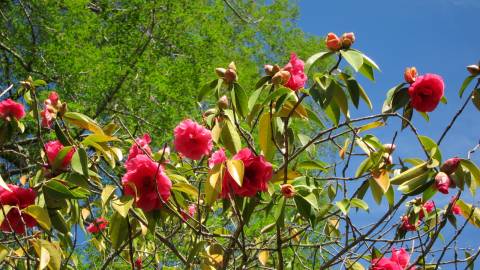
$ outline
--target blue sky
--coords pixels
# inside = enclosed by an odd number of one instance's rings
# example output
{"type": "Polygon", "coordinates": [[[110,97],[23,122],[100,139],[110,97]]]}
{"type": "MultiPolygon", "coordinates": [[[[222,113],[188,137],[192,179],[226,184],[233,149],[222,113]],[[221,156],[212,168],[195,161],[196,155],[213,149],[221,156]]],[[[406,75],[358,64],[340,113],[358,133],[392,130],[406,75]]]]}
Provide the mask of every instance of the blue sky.
{"type": "MultiPolygon", "coordinates": [[[[446,85],[445,94],[448,100],[448,105],[441,104],[430,116],[430,122],[426,122],[422,117],[416,114],[413,121],[422,135],[426,135],[436,140],[465,100],[459,98],[458,91],[463,81],[468,74],[465,67],[480,61],[480,37],[478,28],[480,9],[480,0],[434,0],[384,1],[376,0],[362,1],[354,0],[334,1],[300,0],[300,13],[299,26],[308,33],[323,36],[330,31],[340,35],[345,32],[354,32],[357,40],[354,46],[375,60],[381,69],[374,83],[361,78],[360,82],[367,91],[375,106],[373,112],[379,113],[387,91],[393,86],[403,81],[403,72],[406,67],[415,66],[420,73],[436,73],[443,77],[446,85]]],[[[464,158],[468,150],[475,146],[480,141],[480,112],[470,103],[447,136],[441,146],[444,159],[457,155],[464,158]]],[[[407,131],[399,133],[397,139],[398,150],[394,153],[403,158],[412,156],[423,157],[413,136],[407,131]]],[[[398,129],[400,123],[393,121],[384,129],[376,133],[385,143],[392,139],[393,134],[392,129],[398,129]]],[[[463,243],[472,247],[478,247],[476,234],[479,229],[470,229],[463,238],[463,243]]],[[[450,199],[450,195],[444,196],[437,194],[435,200],[442,206],[450,199]]],[[[372,113],[364,106],[358,112],[352,113],[353,117],[372,113]]],[[[480,165],[480,153],[476,152],[472,159],[480,165]]],[[[372,209],[373,215],[382,213],[385,208],[372,209]]],[[[478,202],[477,198],[467,196],[465,200],[478,202]]],[[[369,201],[370,207],[375,208],[374,203],[369,201]]],[[[458,219],[463,222],[463,218],[458,219]]]]}

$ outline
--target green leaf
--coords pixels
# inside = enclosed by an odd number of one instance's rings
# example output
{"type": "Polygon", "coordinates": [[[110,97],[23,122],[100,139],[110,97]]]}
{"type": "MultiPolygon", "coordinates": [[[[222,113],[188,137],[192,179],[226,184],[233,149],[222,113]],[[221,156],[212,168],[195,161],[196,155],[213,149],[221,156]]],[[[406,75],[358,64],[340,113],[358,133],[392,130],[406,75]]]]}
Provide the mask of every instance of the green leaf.
{"type": "Polygon", "coordinates": [[[362,209],[368,212],[369,208],[368,204],[364,201],[360,199],[356,198],[352,198],[350,202],[352,207],[354,207],[362,209]]]}
{"type": "Polygon", "coordinates": [[[277,225],[279,226],[283,226],[284,222],[285,207],[286,201],[284,196],[282,196],[279,201],[276,207],[274,214],[274,219],[277,225]]]}
{"type": "Polygon", "coordinates": [[[320,170],[324,172],[328,172],[328,168],[326,167],[330,166],[326,163],[321,161],[310,160],[306,160],[308,161],[303,161],[297,164],[297,168],[301,169],[310,170],[320,170]]]}
{"type": "Polygon", "coordinates": [[[25,212],[32,217],[33,217],[42,228],[48,231],[51,227],[51,222],[48,213],[48,211],[42,207],[35,205],[31,205],[21,211],[25,212]]]}
{"type": "Polygon", "coordinates": [[[244,171],[244,165],[242,160],[229,160],[225,163],[227,164],[227,169],[230,175],[239,186],[241,187],[243,183],[244,171]]]}
{"type": "Polygon", "coordinates": [[[189,183],[181,182],[177,183],[174,183],[172,187],[172,190],[176,190],[184,193],[196,198],[198,197],[198,189],[194,186],[189,183]]]}
{"type": "Polygon", "coordinates": [[[112,206],[122,217],[127,218],[129,210],[130,210],[133,204],[134,200],[134,199],[132,196],[126,195],[114,200],[112,200],[112,206]]]}
{"type": "Polygon", "coordinates": [[[69,230],[69,228],[65,221],[64,217],[62,216],[58,210],[49,210],[48,212],[53,228],[64,234],[68,234],[69,230]]]}
{"type": "Polygon", "coordinates": [[[470,160],[462,159],[460,162],[461,166],[466,170],[469,171],[474,181],[476,182],[477,186],[480,186],[480,171],[478,167],[470,160]]]}
{"type": "Polygon", "coordinates": [[[320,52],[313,55],[306,60],[304,68],[304,73],[307,74],[308,74],[310,69],[314,64],[317,61],[327,57],[333,54],[333,52],[320,52]]]}
{"type": "Polygon", "coordinates": [[[370,80],[373,81],[375,80],[374,71],[372,67],[364,63],[361,67],[358,72],[370,80]]]}
{"type": "Polygon", "coordinates": [[[468,76],[463,82],[459,91],[459,94],[460,98],[461,98],[465,90],[471,82],[475,77],[475,76],[471,75],[473,76],[468,76]]]}
{"type": "Polygon", "coordinates": [[[123,217],[120,213],[116,212],[114,212],[110,221],[110,225],[109,234],[113,249],[118,249],[121,245],[127,238],[129,233],[128,228],[127,219],[123,217]]]}
{"type": "Polygon", "coordinates": [[[71,144],[70,143],[67,138],[63,131],[59,125],[57,121],[55,121],[54,128],[55,133],[57,138],[62,144],[63,145],[67,146],[71,144]]]}
{"type": "MultiPolygon", "coordinates": [[[[42,254],[46,254],[48,251],[48,254],[49,258],[47,263],[49,269],[54,270],[60,269],[61,265],[61,261],[62,251],[60,248],[59,244],[54,242],[50,242],[46,240],[41,239],[37,239],[31,242],[38,257],[42,257],[42,254]],[[41,251],[44,250],[43,252],[41,251]]],[[[47,255],[43,255],[44,257],[47,255]]]]}
{"type": "Polygon", "coordinates": [[[350,208],[350,201],[348,199],[344,199],[341,201],[337,201],[336,203],[337,207],[341,210],[344,215],[347,215],[350,208]]]}
{"type": "Polygon", "coordinates": [[[472,102],[479,111],[480,111],[480,88],[478,89],[474,89],[472,97],[472,102]]]}
{"type": "Polygon", "coordinates": [[[409,104],[404,107],[403,116],[401,127],[402,130],[406,128],[408,126],[408,122],[412,122],[411,121],[413,114],[413,107],[409,104]]]}
{"type": "Polygon", "coordinates": [[[101,198],[102,208],[105,208],[105,206],[112,197],[115,191],[116,187],[112,185],[106,185],[103,189],[101,194],[101,198]]]}
{"type": "Polygon", "coordinates": [[[427,162],[422,162],[422,163],[411,168],[395,176],[390,180],[391,184],[398,185],[402,184],[408,181],[413,179],[418,176],[428,172],[427,162]]]}
{"type": "Polygon", "coordinates": [[[231,121],[230,121],[226,119],[223,121],[224,125],[221,131],[221,139],[223,144],[226,148],[228,150],[232,153],[234,154],[241,150],[241,143],[240,136],[231,121]]]}
{"type": "Polygon", "coordinates": [[[209,173],[207,180],[205,184],[205,201],[207,205],[212,205],[213,203],[217,198],[221,191],[222,181],[223,177],[224,165],[222,164],[218,164],[214,166],[214,167],[209,173]]]}
{"type": "Polygon", "coordinates": [[[245,91],[238,83],[234,83],[234,86],[232,90],[232,102],[236,110],[240,116],[245,117],[248,115],[248,98],[245,91]]]}
{"type": "Polygon", "coordinates": [[[344,58],[354,69],[357,73],[362,66],[363,64],[363,55],[360,53],[356,51],[352,50],[341,50],[340,52],[344,58]]]}
{"type": "Polygon", "coordinates": [[[198,101],[202,101],[206,94],[214,89],[217,85],[219,79],[215,79],[204,85],[200,90],[198,94],[197,99],[198,101]]]}
{"type": "Polygon", "coordinates": [[[374,199],[377,204],[380,204],[382,200],[382,198],[384,194],[382,190],[373,178],[370,178],[369,181],[369,185],[374,199]]]}
{"type": "Polygon", "coordinates": [[[259,128],[260,126],[258,133],[259,141],[259,145],[263,155],[267,161],[272,161],[273,158],[275,153],[275,146],[273,141],[271,140],[273,139],[272,132],[272,126],[271,126],[273,121],[270,121],[270,115],[267,111],[261,115],[261,116],[259,120],[259,128]]]}
{"type": "Polygon", "coordinates": [[[251,111],[254,107],[257,101],[259,96],[263,90],[263,86],[262,88],[260,88],[251,93],[248,102],[248,110],[251,111]]]}
{"type": "Polygon", "coordinates": [[[85,149],[80,147],[76,151],[73,156],[71,162],[72,169],[76,172],[88,178],[88,158],[85,149]]]}
{"type": "Polygon", "coordinates": [[[51,180],[45,184],[42,189],[43,189],[44,193],[52,198],[61,199],[82,199],[87,197],[89,193],[88,190],[82,189],[84,188],[77,187],[74,189],[70,190],[66,183],[65,184],[60,182],[56,180],[51,180]]]}
{"type": "Polygon", "coordinates": [[[442,163],[442,156],[439,148],[435,141],[430,138],[426,136],[419,136],[419,138],[421,142],[425,149],[429,152],[431,157],[434,161],[438,162],[438,164],[434,164],[428,166],[431,167],[437,166],[442,163]]]}
{"type": "Polygon", "coordinates": [[[64,120],[83,129],[89,130],[95,133],[103,134],[104,132],[103,131],[94,120],[83,114],[75,112],[66,112],[63,117],[64,120]]]}
{"type": "Polygon", "coordinates": [[[326,107],[325,112],[327,116],[332,122],[335,126],[338,126],[340,119],[340,110],[336,103],[331,103],[326,107]]]}
{"type": "Polygon", "coordinates": [[[468,223],[469,222],[475,226],[480,228],[480,208],[476,207],[475,206],[474,210],[472,205],[464,202],[463,200],[459,199],[456,201],[456,205],[461,209],[461,213],[464,218],[468,219],[468,223]]]}

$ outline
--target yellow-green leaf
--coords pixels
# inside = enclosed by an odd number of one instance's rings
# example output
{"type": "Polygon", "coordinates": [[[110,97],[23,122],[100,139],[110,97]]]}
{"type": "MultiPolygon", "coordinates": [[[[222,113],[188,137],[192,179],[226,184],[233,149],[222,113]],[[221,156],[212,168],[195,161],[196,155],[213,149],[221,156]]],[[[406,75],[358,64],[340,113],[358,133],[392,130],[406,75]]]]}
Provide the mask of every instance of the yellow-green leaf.
{"type": "Polygon", "coordinates": [[[387,192],[390,186],[390,180],[389,175],[387,170],[383,170],[382,168],[382,170],[375,172],[372,173],[372,176],[375,181],[382,190],[384,194],[387,192]]]}
{"type": "Polygon", "coordinates": [[[31,205],[21,211],[25,212],[32,217],[33,217],[42,228],[46,230],[50,230],[51,226],[51,221],[48,214],[48,211],[42,207],[35,205],[31,205]]]}
{"type": "Polygon", "coordinates": [[[188,183],[181,182],[177,183],[174,183],[172,187],[172,190],[176,190],[187,194],[193,196],[191,197],[197,198],[198,194],[198,192],[197,188],[190,184],[188,183]]]}
{"type": "Polygon", "coordinates": [[[112,185],[108,185],[103,188],[101,195],[102,208],[104,208],[107,203],[111,198],[115,191],[116,187],[112,185]]]}
{"type": "Polygon", "coordinates": [[[274,144],[272,140],[272,129],[271,125],[270,116],[268,112],[264,113],[263,113],[259,120],[259,143],[262,154],[265,158],[266,160],[271,161],[273,157],[275,152],[275,148],[274,144]]]}
{"type": "Polygon", "coordinates": [[[260,262],[263,266],[266,266],[269,258],[269,251],[267,250],[263,250],[259,252],[258,257],[258,258],[260,262]]]}
{"type": "Polygon", "coordinates": [[[214,166],[214,167],[210,172],[208,176],[207,180],[205,184],[205,200],[207,204],[208,205],[212,205],[213,203],[217,198],[221,191],[221,187],[222,183],[224,166],[223,164],[218,164],[214,166]]]}
{"type": "Polygon", "coordinates": [[[118,199],[112,200],[112,206],[122,217],[127,218],[129,210],[130,210],[133,204],[133,197],[128,195],[126,195],[119,198],[118,199]]]}
{"type": "Polygon", "coordinates": [[[244,171],[244,165],[242,160],[228,160],[227,163],[227,169],[230,175],[240,187],[243,183],[244,171]]]}

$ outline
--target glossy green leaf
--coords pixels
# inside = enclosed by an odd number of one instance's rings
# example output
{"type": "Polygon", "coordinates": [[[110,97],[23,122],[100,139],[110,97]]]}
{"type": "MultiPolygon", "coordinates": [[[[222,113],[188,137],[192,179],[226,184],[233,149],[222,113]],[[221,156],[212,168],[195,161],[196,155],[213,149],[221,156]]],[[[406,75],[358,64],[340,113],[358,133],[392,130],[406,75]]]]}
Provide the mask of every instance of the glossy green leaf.
{"type": "Polygon", "coordinates": [[[112,215],[109,225],[110,223],[109,235],[113,249],[118,249],[127,238],[129,233],[128,232],[128,228],[127,219],[117,212],[113,212],[115,213],[112,215]]]}
{"type": "Polygon", "coordinates": [[[42,228],[48,231],[51,227],[51,222],[48,213],[48,211],[44,208],[37,205],[31,205],[21,211],[25,212],[32,217],[33,217],[42,228]]]}
{"type": "Polygon", "coordinates": [[[356,51],[352,50],[341,50],[340,52],[345,60],[353,67],[355,71],[359,71],[363,64],[363,55],[360,53],[356,51]]]}

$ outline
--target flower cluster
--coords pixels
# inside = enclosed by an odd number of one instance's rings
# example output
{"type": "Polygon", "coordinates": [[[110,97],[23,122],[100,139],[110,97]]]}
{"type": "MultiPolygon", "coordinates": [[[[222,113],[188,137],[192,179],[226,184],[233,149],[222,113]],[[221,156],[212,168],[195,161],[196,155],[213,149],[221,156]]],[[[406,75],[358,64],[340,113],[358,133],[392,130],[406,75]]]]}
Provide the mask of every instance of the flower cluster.
{"type": "Polygon", "coordinates": [[[88,232],[93,234],[98,233],[104,230],[105,230],[108,225],[109,222],[104,218],[102,217],[98,217],[100,218],[96,218],[93,222],[88,225],[86,229],[88,232]]]}
{"type": "Polygon", "coordinates": [[[405,270],[407,269],[412,270],[416,269],[414,266],[407,268],[410,260],[410,256],[404,248],[398,249],[392,248],[392,253],[390,258],[385,257],[377,258],[372,259],[371,264],[371,270],[405,270]]]}
{"type": "Polygon", "coordinates": [[[325,41],[327,48],[331,51],[338,51],[341,49],[349,49],[355,41],[355,36],[353,32],[348,32],[350,33],[345,33],[340,37],[333,33],[328,33],[326,38],[325,41]]]}
{"type": "Polygon", "coordinates": [[[292,53],[289,62],[281,69],[278,65],[265,65],[264,68],[267,75],[271,76],[271,80],[273,84],[278,85],[283,85],[288,88],[294,91],[297,91],[305,86],[305,84],[308,79],[307,75],[304,72],[304,62],[300,59],[299,59],[295,53],[292,53]]]}
{"type": "Polygon", "coordinates": [[[0,226],[1,230],[5,232],[14,232],[18,234],[24,234],[27,227],[34,227],[37,223],[34,218],[29,215],[20,211],[20,210],[34,204],[37,193],[33,189],[29,188],[22,188],[11,184],[7,184],[10,191],[0,186],[0,201],[3,206],[13,206],[8,212],[6,219],[4,219],[0,226]]]}
{"type": "Polygon", "coordinates": [[[56,92],[52,91],[44,102],[44,108],[40,113],[42,119],[41,123],[42,127],[49,128],[52,126],[54,120],[57,116],[57,114],[62,113],[64,113],[66,109],[66,103],[64,103],[60,102],[59,96],[56,92]]]}

